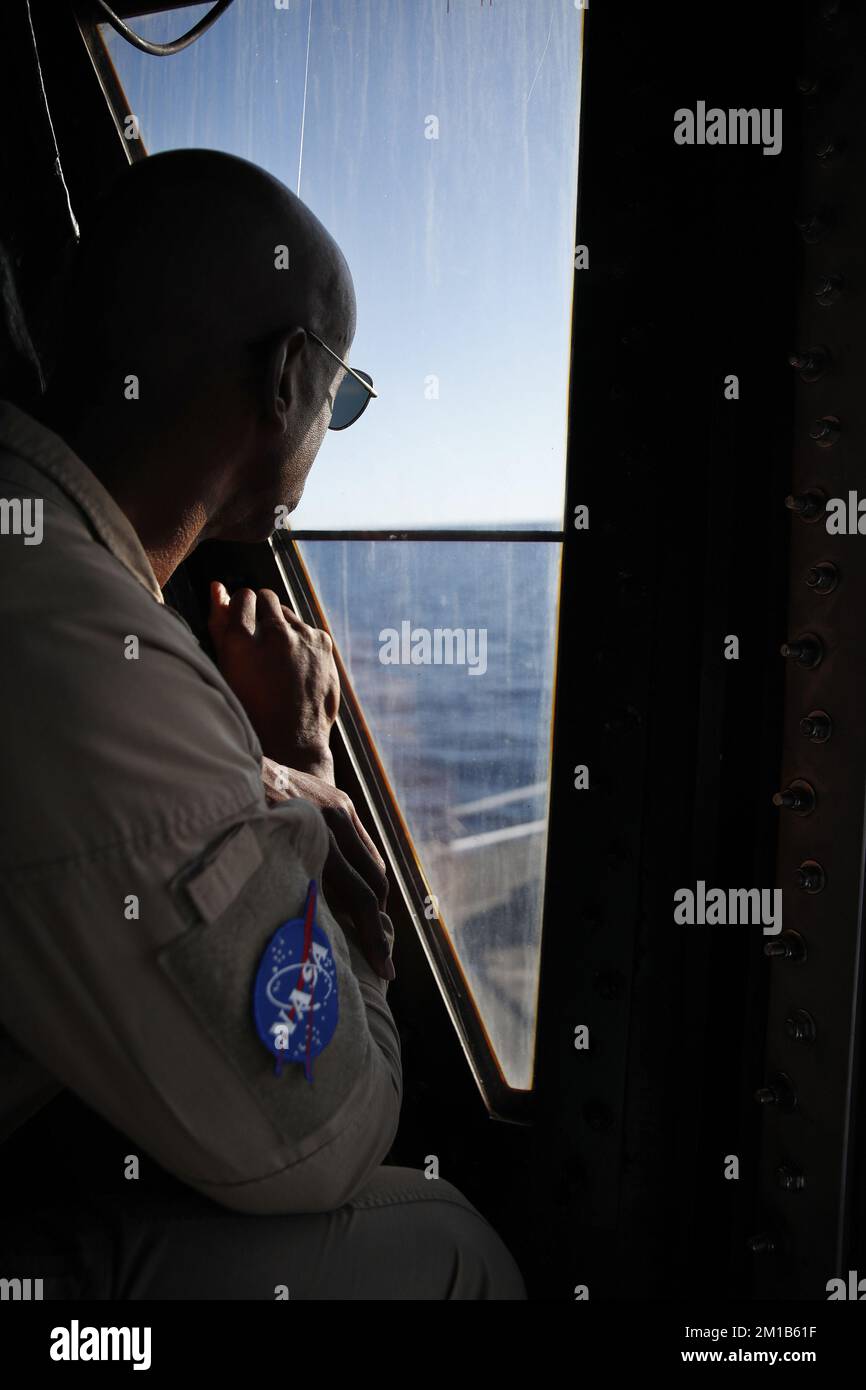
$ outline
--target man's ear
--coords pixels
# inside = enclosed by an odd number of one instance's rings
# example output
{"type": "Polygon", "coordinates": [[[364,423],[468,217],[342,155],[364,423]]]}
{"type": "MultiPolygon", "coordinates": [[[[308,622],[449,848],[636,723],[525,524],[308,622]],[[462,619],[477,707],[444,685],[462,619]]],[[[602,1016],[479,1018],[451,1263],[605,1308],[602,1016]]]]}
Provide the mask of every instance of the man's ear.
{"type": "Polygon", "coordinates": [[[265,402],[268,418],[285,430],[290,412],[297,398],[301,357],[307,335],[302,328],[296,328],[280,335],[273,343],[268,355],[265,385],[266,398],[265,402]]]}

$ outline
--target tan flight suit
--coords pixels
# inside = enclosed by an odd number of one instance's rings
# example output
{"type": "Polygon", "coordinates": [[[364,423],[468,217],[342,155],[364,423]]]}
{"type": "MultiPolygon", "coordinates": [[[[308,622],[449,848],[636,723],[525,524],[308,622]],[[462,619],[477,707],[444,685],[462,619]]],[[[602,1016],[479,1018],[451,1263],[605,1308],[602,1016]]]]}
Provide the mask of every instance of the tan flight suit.
{"type": "Polygon", "coordinates": [[[93,1297],[272,1298],[275,1284],[289,1285],[292,1298],[523,1298],[521,1275],[495,1233],[450,1183],[382,1164],[397,1131],[402,1085],[398,1035],[381,982],[320,897],[318,916],[336,961],[340,1021],[314,1065],[311,1086],[298,1065],[286,1065],[279,1076],[252,1023],[252,980],[270,936],[283,921],[301,915],[308,883],[319,881],[329,841],[322,816],[302,800],[269,808],[261,786],[261,746],[240,704],[182,620],[168,608],[134,529],[100,482],[57,436],[9,403],[0,403],[0,622],[2,626],[0,872],[0,1025],[6,1034],[0,1065],[0,1137],[27,1118],[59,1086],[69,1088],[152,1159],[195,1191],[186,1204],[103,1211],[84,1234],[78,1233],[82,1287],[93,1297]],[[234,1256],[218,1260],[223,1242],[234,1256]]]}

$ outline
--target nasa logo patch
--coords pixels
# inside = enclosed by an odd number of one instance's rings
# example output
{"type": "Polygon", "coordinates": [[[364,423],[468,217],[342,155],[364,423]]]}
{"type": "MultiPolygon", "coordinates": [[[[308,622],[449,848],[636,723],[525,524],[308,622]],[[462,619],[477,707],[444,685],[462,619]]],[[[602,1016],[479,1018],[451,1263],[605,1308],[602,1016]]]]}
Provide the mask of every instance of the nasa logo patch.
{"type": "Polygon", "coordinates": [[[337,1026],[338,1002],[336,963],[326,934],[316,921],[317,884],[313,880],[309,886],[303,918],[292,919],[282,924],[271,938],[260,961],[255,980],[253,999],[255,1027],[259,1037],[276,1061],[275,1072],[279,1077],[284,1062],[303,1063],[306,1080],[312,1084],[312,1061],[329,1043],[337,1026]]]}

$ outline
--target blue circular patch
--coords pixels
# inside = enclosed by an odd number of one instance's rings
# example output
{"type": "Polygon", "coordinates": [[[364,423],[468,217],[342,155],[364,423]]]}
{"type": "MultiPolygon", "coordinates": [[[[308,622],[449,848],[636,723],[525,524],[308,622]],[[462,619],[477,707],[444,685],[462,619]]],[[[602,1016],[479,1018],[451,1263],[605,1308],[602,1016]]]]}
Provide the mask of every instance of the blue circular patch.
{"type": "Polygon", "coordinates": [[[282,924],[270,939],[258,967],[253,992],[254,1018],[258,1036],[276,1061],[275,1071],[279,1076],[284,1062],[303,1063],[306,1080],[312,1084],[312,1061],[331,1040],[338,1022],[338,998],[336,965],[327,935],[315,920],[316,885],[314,880],[309,887],[303,918],[292,919],[282,924]]]}

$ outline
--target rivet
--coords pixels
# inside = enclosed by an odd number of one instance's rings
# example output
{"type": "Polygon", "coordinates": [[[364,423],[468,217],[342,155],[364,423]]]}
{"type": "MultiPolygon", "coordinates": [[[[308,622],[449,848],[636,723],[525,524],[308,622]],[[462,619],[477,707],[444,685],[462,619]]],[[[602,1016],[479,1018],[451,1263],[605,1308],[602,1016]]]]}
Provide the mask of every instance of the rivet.
{"type": "Polygon", "coordinates": [[[812,669],[819,665],[823,657],[824,651],[821,639],[810,632],[797,638],[788,640],[781,645],[780,652],[784,657],[792,660],[808,669],[812,669]]]}
{"type": "Polygon", "coordinates": [[[839,142],[831,138],[825,138],[819,144],[815,151],[816,157],[822,164],[827,165],[840,150],[839,142]]]}
{"type": "Polygon", "coordinates": [[[827,415],[815,420],[809,430],[809,436],[820,447],[827,448],[832,446],[839,437],[841,430],[840,423],[837,417],[827,415]]]}
{"type": "Polygon", "coordinates": [[[588,905],[581,910],[579,917],[580,925],[585,930],[591,932],[596,932],[604,927],[605,923],[604,917],[599,907],[595,905],[588,905]]]}
{"type": "Polygon", "coordinates": [[[640,712],[630,705],[614,711],[603,721],[602,727],[605,734],[629,732],[639,727],[642,721],[640,712]]]}
{"type": "Polygon", "coordinates": [[[765,943],[764,948],[764,955],[770,959],[783,959],[793,963],[803,963],[807,958],[807,950],[804,938],[797,932],[787,929],[780,935],[765,943]]]}
{"type": "Polygon", "coordinates": [[[803,1190],[806,1185],[806,1177],[800,1170],[789,1164],[782,1164],[776,1170],[776,1183],[783,1191],[794,1192],[803,1190]]]}
{"type": "Polygon", "coordinates": [[[833,722],[829,715],[823,710],[814,710],[800,721],[800,732],[814,743],[826,743],[833,733],[833,722]]]}
{"type": "Polygon", "coordinates": [[[817,563],[809,568],[805,576],[805,584],[817,594],[826,594],[832,592],[837,586],[839,582],[839,571],[833,562],[826,561],[817,563]]]}
{"type": "Polygon", "coordinates": [[[795,872],[795,881],[800,889],[809,894],[817,894],[824,889],[826,882],[826,875],[821,865],[816,860],[805,860],[800,864],[795,872]]]}
{"type": "Polygon", "coordinates": [[[594,977],[594,988],[601,998],[608,999],[616,999],[622,995],[625,982],[624,975],[614,970],[597,971],[594,977]]]}
{"type": "Polygon", "coordinates": [[[831,219],[827,213],[814,210],[795,217],[795,224],[800,232],[804,242],[809,245],[818,244],[826,235],[830,229],[831,219]]]}
{"type": "Polygon", "coordinates": [[[797,1107],[797,1096],[790,1078],[786,1073],[780,1072],[773,1075],[764,1086],[758,1088],[754,1093],[754,1098],[757,1103],[763,1106],[770,1105],[776,1105],[784,1111],[791,1111],[797,1107]]]}
{"type": "Polygon", "coordinates": [[[788,356],[789,364],[796,370],[803,381],[809,383],[816,381],[824,374],[831,362],[831,357],[829,352],[826,348],[818,346],[807,349],[796,351],[788,356]]]}
{"type": "Polygon", "coordinates": [[[813,294],[820,305],[826,307],[834,303],[839,297],[843,289],[844,281],[841,275],[833,273],[828,273],[818,277],[813,288],[813,294]]]}
{"type": "Polygon", "coordinates": [[[817,1035],[817,1026],[812,1015],[806,1009],[796,1009],[786,1019],[785,1027],[788,1038],[795,1042],[808,1044],[813,1043],[817,1035]]]}
{"type": "Polygon", "coordinates": [[[826,502],[826,495],[818,489],[811,489],[802,494],[789,495],[785,499],[785,506],[806,522],[813,522],[819,519],[824,513],[826,502]]]}
{"type": "Polygon", "coordinates": [[[603,1132],[612,1128],[615,1122],[614,1114],[605,1103],[597,1099],[586,1101],[582,1111],[584,1119],[589,1128],[597,1132],[603,1132]]]}
{"type": "Polygon", "coordinates": [[[814,809],[816,802],[816,798],[814,790],[810,785],[801,779],[797,779],[789,784],[787,788],[774,794],[772,798],[773,805],[780,809],[790,810],[801,816],[809,815],[814,809]]]}
{"type": "Polygon", "coordinates": [[[768,1233],[764,1232],[749,1237],[746,1243],[749,1250],[756,1254],[772,1253],[776,1248],[776,1242],[773,1236],[768,1233]]]}

